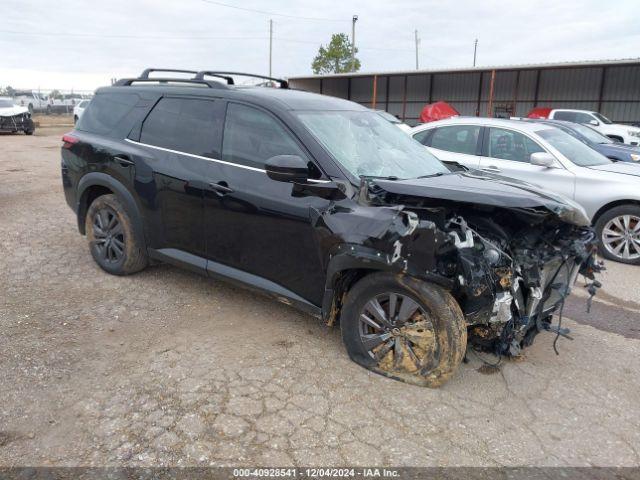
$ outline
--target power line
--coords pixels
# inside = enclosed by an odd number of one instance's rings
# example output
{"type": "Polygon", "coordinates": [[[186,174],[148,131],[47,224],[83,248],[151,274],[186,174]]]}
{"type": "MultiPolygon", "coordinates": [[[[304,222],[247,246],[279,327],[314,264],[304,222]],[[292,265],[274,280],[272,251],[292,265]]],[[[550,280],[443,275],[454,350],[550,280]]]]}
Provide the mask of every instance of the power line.
{"type": "Polygon", "coordinates": [[[342,19],[298,16],[294,15],[280,13],[242,7],[221,2],[213,0],[201,0],[202,2],[248,12],[271,16],[277,16],[287,18],[303,20],[315,21],[338,22],[346,22],[346,20],[342,19]]]}
{"type": "Polygon", "coordinates": [[[108,38],[122,38],[145,39],[194,40],[263,40],[269,37],[264,36],[246,37],[232,37],[210,36],[173,36],[160,34],[150,35],[111,34],[78,33],[64,32],[29,32],[5,30],[0,30],[0,33],[20,35],[30,36],[65,37],[85,37],[108,38]]]}

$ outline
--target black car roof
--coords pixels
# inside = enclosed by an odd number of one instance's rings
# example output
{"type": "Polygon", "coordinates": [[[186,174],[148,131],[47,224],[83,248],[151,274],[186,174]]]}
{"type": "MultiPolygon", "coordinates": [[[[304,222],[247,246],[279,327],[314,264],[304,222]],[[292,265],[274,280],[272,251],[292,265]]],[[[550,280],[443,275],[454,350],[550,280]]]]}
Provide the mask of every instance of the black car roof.
{"type": "Polygon", "coordinates": [[[338,98],[304,91],[285,88],[238,86],[226,86],[222,88],[210,88],[205,85],[191,85],[187,83],[182,84],[178,82],[172,84],[135,84],[124,86],[112,86],[99,88],[95,94],[99,94],[108,92],[135,93],[148,93],[152,92],[158,94],[210,96],[215,97],[249,101],[266,107],[270,106],[287,110],[314,110],[325,111],[329,110],[356,111],[366,111],[366,108],[354,102],[338,98]]]}

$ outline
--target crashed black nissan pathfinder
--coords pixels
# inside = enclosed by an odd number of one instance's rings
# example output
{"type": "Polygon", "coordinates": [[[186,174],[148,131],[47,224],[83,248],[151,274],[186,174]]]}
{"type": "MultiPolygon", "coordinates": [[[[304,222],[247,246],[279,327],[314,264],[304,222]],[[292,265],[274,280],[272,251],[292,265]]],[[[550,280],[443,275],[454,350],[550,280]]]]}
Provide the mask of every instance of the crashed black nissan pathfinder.
{"type": "Polygon", "coordinates": [[[254,288],[325,319],[330,325],[339,322],[347,350],[352,360],[378,373],[420,385],[439,386],[453,375],[464,356],[468,343],[499,355],[516,356],[542,330],[563,334],[565,330],[551,324],[553,312],[559,308],[579,272],[591,280],[599,267],[594,261],[595,239],[583,210],[571,201],[516,181],[446,167],[415,141],[374,112],[349,101],[288,89],[286,81],[264,78],[265,86],[238,87],[227,72],[147,70],[138,78],[120,80],[113,86],[99,89],[73,132],[62,137],[62,177],[66,199],[77,216],[79,231],[87,236],[91,255],[102,269],[116,275],[134,274],[153,262],[167,262],[254,288]]]}

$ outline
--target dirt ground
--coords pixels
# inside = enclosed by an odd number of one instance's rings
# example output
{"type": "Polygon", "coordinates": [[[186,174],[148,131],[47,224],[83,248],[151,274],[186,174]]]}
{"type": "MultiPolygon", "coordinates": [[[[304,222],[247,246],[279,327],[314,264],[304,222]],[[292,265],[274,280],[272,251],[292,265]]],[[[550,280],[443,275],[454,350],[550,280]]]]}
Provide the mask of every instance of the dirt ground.
{"type": "Polygon", "coordinates": [[[61,192],[59,152],[62,129],[40,128],[34,136],[0,135],[0,450],[0,466],[153,466],[220,465],[273,466],[387,465],[392,466],[542,466],[638,466],[640,462],[640,306],[637,299],[640,268],[609,264],[603,294],[595,300],[591,314],[585,314],[585,293],[577,292],[567,304],[565,324],[571,328],[574,341],[559,340],[560,356],[553,354],[551,334],[541,334],[521,362],[503,362],[498,370],[485,369],[474,354],[449,384],[438,390],[410,386],[371,373],[349,361],[336,330],[327,328],[318,320],[258,295],[169,266],[157,266],[125,279],[107,275],[94,264],[61,192]]]}

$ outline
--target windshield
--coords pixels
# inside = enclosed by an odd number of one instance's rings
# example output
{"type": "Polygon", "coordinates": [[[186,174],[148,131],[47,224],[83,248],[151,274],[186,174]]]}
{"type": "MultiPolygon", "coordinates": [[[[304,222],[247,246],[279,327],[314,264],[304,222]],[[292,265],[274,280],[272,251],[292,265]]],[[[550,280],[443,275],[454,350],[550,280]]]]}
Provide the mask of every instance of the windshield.
{"type": "Polygon", "coordinates": [[[369,111],[318,111],[306,112],[297,112],[297,116],[305,126],[341,165],[356,177],[396,177],[400,179],[412,178],[449,173],[447,168],[421,145],[399,129],[384,119],[377,113],[369,111]]]}
{"type": "Polygon", "coordinates": [[[545,130],[535,132],[550,144],[569,160],[579,166],[591,166],[609,164],[610,160],[574,137],[558,129],[557,128],[545,130]]]}
{"type": "Polygon", "coordinates": [[[2,99],[0,99],[0,108],[10,108],[14,106],[14,104],[12,100],[2,99]]]}
{"type": "Polygon", "coordinates": [[[593,129],[587,126],[580,124],[572,124],[570,128],[572,128],[580,134],[588,139],[589,141],[600,144],[605,144],[614,143],[612,140],[593,129]]]}
{"type": "Polygon", "coordinates": [[[599,113],[593,112],[593,115],[604,124],[612,124],[613,122],[601,114],[599,113]]]}

